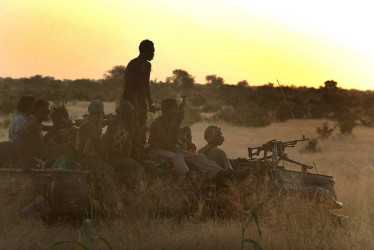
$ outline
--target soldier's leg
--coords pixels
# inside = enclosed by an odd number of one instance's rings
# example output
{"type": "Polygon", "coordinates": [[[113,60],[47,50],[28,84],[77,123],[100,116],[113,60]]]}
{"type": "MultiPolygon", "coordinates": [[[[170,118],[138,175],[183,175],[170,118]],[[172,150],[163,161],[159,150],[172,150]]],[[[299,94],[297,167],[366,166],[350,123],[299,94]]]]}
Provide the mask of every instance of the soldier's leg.
{"type": "Polygon", "coordinates": [[[12,142],[4,141],[5,142],[0,142],[0,166],[7,167],[9,166],[16,167],[17,159],[17,153],[14,148],[12,142]]]}
{"type": "Polygon", "coordinates": [[[0,165],[6,166],[10,167],[9,166],[17,168],[30,169],[36,167],[37,162],[26,152],[18,145],[12,142],[6,141],[0,143],[0,165]]]}
{"type": "Polygon", "coordinates": [[[212,179],[222,170],[223,170],[217,163],[208,159],[205,155],[198,153],[191,152],[185,151],[182,151],[178,152],[184,159],[184,161],[189,162],[197,166],[201,171],[206,172],[207,172],[210,179],[212,179]]]}
{"type": "Polygon", "coordinates": [[[184,179],[186,176],[187,172],[189,172],[189,168],[187,166],[184,161],[183,156],[180,155],[170,151],[164,150],[154,150],[150,152],[150,156],[155,159],[164,159],[168,161],[172,164],[175,169],[177,174],[178,180],[181,183],[184,179]]]}
{"type": "Polygon", "coordinates": [[[123,174],[130,175],[137,171],[137,170],[141,170],[143,167],[136,161],[130,158],[123,158],[115,157],[111,156],[113,157],[109,157],[108,162],[111,166],[113,166],[116,172],[123,174]]]}
{"type": "Polygon", "coordinates": [[[114,167],[109,164],[109,163],[98,157],[87,160],[83,164],[84,169],[90,170],[94,170],[98,172],[108,173],[110,174],[114,172],[114,167]]]}
{"type": "Polygon", "coordinates": [[[146,142],[146,135],[147,129],[146,124],[148,116],[147,115],[147,104],[145,98],[143,99],[139,99],[138,102],[138,122],[140,131],[139,132],[139,141],[143,146],[146,142]]]}

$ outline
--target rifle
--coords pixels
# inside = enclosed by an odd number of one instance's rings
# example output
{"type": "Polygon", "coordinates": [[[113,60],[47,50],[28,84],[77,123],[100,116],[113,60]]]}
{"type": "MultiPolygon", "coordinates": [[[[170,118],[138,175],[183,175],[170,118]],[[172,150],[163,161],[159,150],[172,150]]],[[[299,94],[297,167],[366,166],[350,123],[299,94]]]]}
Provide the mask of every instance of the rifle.
{"type": "Polygon", "coordinates": [[[183,101],[182,102],[179,107],[178,112],[178,117],[180,123],[184,118],[185,109],[186,101],[186,97],[185,95],[181,95],[183,101]]]}
{"type": "Polygon", "coordinates": [[[276,169],[278,164],[281,160],[289,162],[298,165],[302,167],[302,172],[306,173],[307,169],[312,169],[313,166],[306,165],[296,161],[289,159],[287,154],[285,152],[286,147],[295,147],[298,142],[310,140],[303,135],[302,139],[295,140],[283,142],[275,139],[271,140],[260,146],[248,147],[248,152],[250,160],[256,159],[263,160],[272,159],[272,169],[276,169]],[[256,158],[253,156],[260,156],[261,152],[263,152],[263,158],[256,158]],[[270,151],[271,155],[269,157],[268,154],[270,151]]]}

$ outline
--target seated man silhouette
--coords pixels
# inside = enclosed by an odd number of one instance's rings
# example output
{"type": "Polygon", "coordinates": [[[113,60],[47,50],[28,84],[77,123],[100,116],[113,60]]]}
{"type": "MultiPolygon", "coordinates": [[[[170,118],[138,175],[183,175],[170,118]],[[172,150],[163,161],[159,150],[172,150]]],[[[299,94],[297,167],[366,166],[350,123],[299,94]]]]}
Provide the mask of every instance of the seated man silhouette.
{"type": "Polygon", "coordinates": [[[224,136],[223,136],[221,128],[215,125],[209,125],[206,129],[204,133],[204,138],[207,142],[208,144],[199,150],[198,152],[203,154],[207,156],[210,160],[214,161],[224,169],[231,169],[232,167],[230,162],[226,154],[222,149],[221,149],[217,147],[222,145],[224,141],[224,136]]]}
{"type": "Polygon", "coordinates": [[[123,111],[123,106],[120,106],[117,110],[117,114],[107,119],[105,119],[103,103],[99,100],[93,100],[88,107],[88,115],[81,121],[75,141],[75,150],[74,155],[68,154],[60,158],[54,163],[53,168],[57,169],[76,168],[75,163],[79,162],[78,167],[83,167],[84,169],[104,171],[112,172],[113,169],[121,176],[130,174],[141,167],[137,162],[121,154],[121,152],[114,152],[113,149],[116,143],[118,133],[121,128],[125,113],[123,111]],[[102,134],[102,127],[108,126],[105,134],[102,134]]]}
{"type": "MultiPolygon", "coordinates": [[[[32,158],[43,159],[43,144],[42,127],[42,123],[47,121],[49,116],[50,110],[48,101],[40,99],[35,101],[32,107],[32,114],[28,116],[27,120],[18,134],[14,139],[13,142],[21,151],[24,156],[23,159],[34,159],[32,158]]],[[[40,160],[39,163],[44,164],[40,160]]]]}
{"type": "Polygon", "coordinates": [[[17,113],[13,118],[10,125],[9,130],[9,141],[12,142],[20,132],[22,128],[31,114],[33,110],[32,110],[34,102],[37,101],[35,97],[31,95],[26,95],[21,97],[17,104],[16,109],[17,107],[17,113]]]}
{"type": "Polygon", "coordinates": [[[223,136],[221,128],[215,125],[211,125],[206,128],[204,135],[204,139],[209,143],[198,151],[198,152],[205,155],[209,159],[215,162],[221,167],[228,173],[229,179],[239,181],[245,180],[250,173],[250,168],[240,170],[236,169],[233,169],[231,164],[226,154],[223,150],[217,147],[222,145],[224,141],[224,136],[223,136]]]}
{"type": "Polygon", "coordinates": [[[53,123],[53,126],[44,126],[44,130],[48,131],[44,137],[43,136],[44,155],[43,159],[47,162],[47,168],[50,168],[57,159],[64,155],[68,153],[72,153],[74,146],[77,133],[78,129],[74,125],[74,123],[70,120],[68,111],[65,106],[56,106],[58,107],[53,107],[50,114],[50,118],[53,123]]]}
{"type": "Polygon", "coordinates": [[[180,125],[182,121],[182,115],[178,114],[177,109],[177,101],[171,98],[167,98],[161,102],[161,109],[162,115],[158,117],[152,122],[149,141],[150,145],[150,156],[153,158],[159,158],[167,160],[172,164],[176,171],[179,183],[182,183],[190,169],[188,167],[185,162],[191,163],[197,166],[202,171],[208,174],[209,178],[213,180],[217,175],[218,173],[222,172],[222,168],[214,162],[208,159],[205,155],[194,152],[190,152],[177,147],[180,130],[180,125]]]}

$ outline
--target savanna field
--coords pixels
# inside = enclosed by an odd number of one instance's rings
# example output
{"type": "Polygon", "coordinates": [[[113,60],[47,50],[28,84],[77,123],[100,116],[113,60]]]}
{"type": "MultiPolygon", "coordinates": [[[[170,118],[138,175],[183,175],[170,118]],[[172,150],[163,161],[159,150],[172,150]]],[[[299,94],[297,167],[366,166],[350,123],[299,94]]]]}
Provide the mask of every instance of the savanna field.
{"type": "MultiPolygon", "coordinates": [[[[344,208],[335,212],[349,217],[343,226],[336,226],[326,223],[326,219],[306,204],[295,207],[291,200],[266,199],[260,188],[251,186],[253,179],[249,178],[238,187],[230,187],[228,193],[223,199],[227,216],[216,216],[201,203],[187,211],[178,198],[175,191],[161,187],[157,182],[149,186],[143,176],[138,176],[137,193],[131,195],[112,185],[109,198],[115,205],[115,215],[100,217],[88,232],[80,233],[80,225],[68,223],[56,223],[48,226],[39,217],[21,218],[18,213],[21,208],[21,203],[18,198],[25,197],[21,186],[8,193],[0,192],[0,249],[44,249],[55,242],[66,239],[86,241],[89,235],[103,236],[115,249],[241,249],[241,226],[243,212],[257,202],[265,201],[263,208],[258,214],[262,237],[258,235],[256,225],[251,223],[244,237],[254,239],[265,249],[371,249],[374,245],[374,197],[372,189],[374,182],[374,156],[373,152],[374,128],[355,127],[351,136],[340,136],[336,130],[329,139],[318,139],[318,145],[323,152],[306,154],[298,152],[304,145],[300,142],[297,147],[288,151],[290,158],[312,165],[312,159],[317,167],[318,173],[334,176],[336,182],[335,187],[339,201],[343,203],[344,208]],[[246,197],[240,194],[239,188],[247,188],[253,195],[246,197]],[[125,194],[128,202],[121,202],[125,194]]],[[[203,132],[208,124],[213,123],[221,126],[226,141],[222,147],[231,158],[247,157],[247,147],[259,145],[272,139],[285,140],[300,139],[303,133],[310,138],[317,138],[316,127],[321,125],[324,120],[289,120],[288,122],[274,123],[266,127],[256,128],[236,127],[220,121],[204,121],[192,125],[193,141],[199,148],[204,146],[203,132]]],[[[88,102],[68,103],[69,114],[75,119],[86,112],[88,102]]],[[[106,112],[114,112],[115,103],[104,103],[106,112]]],[[[7,140],[7,129],[3,126],[0,131],[0,140],[7,140]]],[[[92,249],[107,249],[103,243],[97,242],[92,245],[92,249]]],[[[62,245],[53,249],[77,249],[76,245],[62,245]]],[[[244,249],[253,249],[252,245],[247,244],[244,249]]]]}

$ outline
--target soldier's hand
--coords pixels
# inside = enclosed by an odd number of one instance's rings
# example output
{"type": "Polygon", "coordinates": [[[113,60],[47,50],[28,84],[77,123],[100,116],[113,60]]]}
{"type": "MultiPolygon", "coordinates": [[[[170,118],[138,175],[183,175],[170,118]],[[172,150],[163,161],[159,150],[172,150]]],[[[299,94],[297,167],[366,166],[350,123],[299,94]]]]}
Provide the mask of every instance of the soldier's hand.
{"type": "Polygon", "coordinates": [[[178,112],[177,116],[177,120],[180,125],[184,119],[184,113],[182,112],[178,112]]]}
{"type": "Polygon", "coordinates": [[[149,106],[149,112],[156,113],[158,111],[160,111],[160,108],[158,107],[153,103],[149,106]]]}

